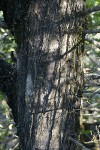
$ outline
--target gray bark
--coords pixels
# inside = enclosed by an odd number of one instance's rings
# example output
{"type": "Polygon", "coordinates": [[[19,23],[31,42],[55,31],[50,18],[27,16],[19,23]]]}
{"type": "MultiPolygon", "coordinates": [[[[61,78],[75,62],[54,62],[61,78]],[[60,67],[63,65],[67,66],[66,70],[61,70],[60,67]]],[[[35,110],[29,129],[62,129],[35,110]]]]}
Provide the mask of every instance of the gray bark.
{"type": "MultiPolygon", "coordinates": [[[[83,69],[82,58],[84,47],[84,38],[83,31],[85,22],[82,14],[76,12],[81,12],[84,8],[83,0],[69,0],[71,1],[60,0],[44,1],[46,0],[31,1],[25,0],[20,1],[15,0],[15,2],[11,1],[13,14],[13,20],[11,17],[10,22],[8,16],[3,6],[5,20],[15,37],[18,47],[17,55],[18,95],[18,117],[20,149],[23,150],[28,150],[43,149],[47,150],[51,149],[72,150],[77,149],[76,145],[70,138],[77,139],[79,134],[80,124],[79,117],[80,119],[80,114],[81,92],[83,84],[83,69]]],[[[10,6],[6,6],[7,8],[10,6]]]]}

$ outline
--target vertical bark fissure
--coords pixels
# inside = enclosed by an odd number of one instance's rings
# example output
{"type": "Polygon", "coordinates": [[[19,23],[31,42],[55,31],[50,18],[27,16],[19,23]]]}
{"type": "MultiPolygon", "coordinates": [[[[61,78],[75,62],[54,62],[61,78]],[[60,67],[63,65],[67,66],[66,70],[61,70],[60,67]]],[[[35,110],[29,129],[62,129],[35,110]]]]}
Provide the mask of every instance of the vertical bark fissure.
{"type": "Polygon", "coordinates": [[[82,64],[81,60],[83,49],[83,40],[82,30],[83,32],[82,16],[76,15],[76,13],[83,10],[84,8],[83,0],[76,0],[64,1],[66,0],[56,1],[55,0],[49,1],[42,0],[34,1],[27,1],[29,0],[19,1],[15,0],[16,7],[17,6],[14,19],[13,26],[15,37],[18,47],[18,53],[17,51],[18,58],[17,63],[18,79],[18,98],[19,132],[20,148],[23,150],[36,149],[62,149],[71,150],[76,149],[75,144],[71,141],[69,141],[69,136],[74,138],[78,137],[79,126],[80,104],[81,99],[79,95],[79,91],[81,91],[83,82],[82,75],[82,64]],[[20,14],[18,18],[18,10],[20,14]]]}
{"type": "MultiPolygon", "coordinates": [[[[45,21],[43,22],[41,18],[42,16],[46,20],[44,13],[45,5],[44,7],[45,2],[38,1],[30,4],[29,13],[28,15],[29,21],[26,19],[27,24],[24,23],[25,28],[24,32],[27,32],[23,39],[24,41],[22,42],[23,46],[21,51],[26,55],[24,61],[26,60],[26,64],[22,63],[25,67],[23,71],[26,75],[25,78],[25,84],[26,89],[25,100],[23,99],[25,102],[24,108],[25,108],[24,114],[25,116],[23,120],[23,126],[25,129],[25,135],[26,135],[23,139],[24,144],[26,149],[32,149],[34,143],[35,147],[42,149],[49,149],[62,147],[60,148],[65,149],[71,149],[75,148],[75,144],[68,140],[69,135],[70,136],[76,139],[77,135],[77,131],[75,117],[75,113],[74,106],[77,100],[78,102],[77,93],[80,84],[79,77],[78,73],[79,63],[81,63],[79,59],[80,55],[77,53],[81,53],[78,45],[75,47],[74,54],[72,53],[67,54],[70,48],[73,47],[76,42],[78,42],[79,36],[81,39],[81,33],[72,34],[62,35],[61,40],[61,47],[59,51],[59,42],[55,39],[58,35],[54,33],[58,31],[57,27],[54,23],[55,18],[56,20],[57,10],[52,9],[54,4],[56,6],[56,2],[52,4],[50,2],[47,11],[49,14],[47,22],[51,20],[49,23],[51,27],[51,31],[49,32],[48,28],[43,26],[46,26],[45,21]],[[58,64],[55,59],[50,63],[48,59],[49,53],[51,53],[51,59],[55,54],[55,58],[56,58],[59,57],[57,53],[64,54],[62,53],[66,52],[66,54],[61,60],[58,58],[58,64]],[[39,114],[34,114],[33,122],[35,122],[33,128],[32,121],[32,111],[36,112],[40,111],[41,109],[44,113],[41,120],[37,120],[39,114]],[[45,124],[46,122],[46,117],[48,113],[46,111],[50,108],[55,110],[51,112],[50,119],[51,117],[48,129],[45,124]],[[60,123],[62,111],[58,111],[57,102],[59,105],[59,107],[66,109],[65,113],[62,115],[64,124],[62,130],[62,123],[60,123]],[[59,136],[57,132],[60,132],[59,128],[59,124],[61,124],[61,131],[63,135],[61,139],[61,145],[59,145],[58,139],[59,136]],[[48,34],[50,35],[50,39],[48,43],[43,43],[44,34],[48,34]],[[41,50],[44,44],[47,45],[49,49],[45,49],[41,50]],[[61,89],[60,94],[58,91],[58,87],[61,89]],[[59,76],[58,69],[61,71],[59,76]],[[42,132],[39,137],[40,129],[42,132]],[[56,108],[52,107],[56,104],[56,108]],[[38,95],[42,95],[39,98],[38,95]],[[57,118],[59,119],[57,124],[57,118]],[[44,64],[44,59],[46,60],[44,64]],[[64,82],[68,82],[65,84],[64,82]],[[26,79],[27,75],[27,81],[26,79]],[[51,6],[51,11],[50,9],[51,6]],[[58,48],[58,53],[57,51],[58,48]],[[76,73],[76,78],[75,76],[76,73]],[[59,98],[59,103],[58,101],[59,98]],[[34,140],[33,138],[34,135],[34,140]],[[27,30],[28,27],[28,31],[27,30]]],[[[75,24],[71,18],[67,23],[69,32],[71,28],[77,27],[77,20],[75,24]]],[[[61,33],[63,33],[67,25],[60,25],[61,33]]],[[[68,5],[66,12],[72,13],[70,9],[72,4],[67,4],[68,5]]],[[[63,8],[64,2],[62,0],[61,7],[61,13],[63,14],[63,8]]],[[[73,3],[73,10],[75,6],[73,3]]],[[[48,27],[48,22],[47,25],[48,27]]],[[[22,59],[23,61],[23,56],[22,59]]]]}

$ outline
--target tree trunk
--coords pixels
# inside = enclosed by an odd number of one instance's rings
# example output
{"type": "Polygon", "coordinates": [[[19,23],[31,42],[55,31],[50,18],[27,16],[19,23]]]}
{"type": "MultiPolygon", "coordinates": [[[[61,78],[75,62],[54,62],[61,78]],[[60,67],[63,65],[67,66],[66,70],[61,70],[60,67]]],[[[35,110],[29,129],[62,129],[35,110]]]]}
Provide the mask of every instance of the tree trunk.
{"type": "Polygon", "coordinates": [[[84,19],[81,14],[84,8],[83,0],[51,0],[53,1],[37,0],[31,1],[27,0],[23,0],[12,2],[14,0],[10,0],[12,8],[11,10],[7,9],[11,5],[7,3],[6,9],[4,9],[4,16],[7,23],[15,37],[18,47],[17,55],[18,95],[18,123],[19,127],[18,129],[20,145],[20,150],[33,150],[37,149],[42,150],[42,149],[49,150],[49,149],[68,150],[68,149],[73,150],[77,149],[76,144],[70,138],[77,139],[79,135],[80,123],[80,112],[81,94],[83,82],[82,60],[82,55],[84,47],[84,35],[82,34],[84,27],[84,19]],[[13,11],[12,18],[10,19],[8,18],[10,12],[13,11]],[[5,12],[8,10],[9,13],[5,12]]]}

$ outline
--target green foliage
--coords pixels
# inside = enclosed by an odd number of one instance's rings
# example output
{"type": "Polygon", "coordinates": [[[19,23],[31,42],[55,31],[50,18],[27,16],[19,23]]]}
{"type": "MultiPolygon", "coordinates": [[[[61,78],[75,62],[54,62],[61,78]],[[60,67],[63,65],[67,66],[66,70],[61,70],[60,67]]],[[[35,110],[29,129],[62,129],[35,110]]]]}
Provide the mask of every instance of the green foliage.
{"type": "Polygon", "coordinates": [[[100,0],[86,0],[86,4],[87,8],[90,8],[94,6],[100,5],[100,0]]]}
{"type": "MultiPolygon", "coordinates": [[[[13,144],[13,148],[15,146],[17,141],[14,134],[16,131],[16,130],[13,123],[14,123],[13,119],[10,118],[12,118],[10,110],[6,102],[6,96],[1,93],[0,91],[0,150],[4,149],[7,150],[11,149],[11,148],[13,144]]],[[[9,30],[1,28],[0,29],[0,58],[5,60],[11,63],[12,61],[11,62],[11,57],[10,55],[11,51],[15,51],[16,46],[14,38],[9,31],[9,30]]],[[[0,14],[0,19],[3,19],[3,15],[1,11],[0,14]]]]}
{"type": "MultiPolygon", "coordinates": [[[[89,18],[89,28],[91,28],[95,29],[95,27],[100,26],[100,12],[96,12],[95,14],[94,12],[90,14],[88,20],[89,18]]],[[[86,0],[86,6],[87,8],[91,8],[95,6],[100,5],[100,0],[86,0]]]]}
{"type": "Polygon", "coordinates": [[[0,149],[8,149],[6,148],[10,146],[6,144],[6,142],[9,143],[10,142],[13,135],[12,133],[15,132],[14,129],[13,124],[9,124],[12,122],[13,122],[13,120],[11,121],[9,116],[10,114],[10,110],[6,102],[5,97],[1,92],[0,95],[0,141],[1,145],[0,143],[0,149]]]}
{"type": "MultiPolygon", "coordinates": [[[[0,29],[0,58],[6,59],[6,61],[11,62],[10,56],[10,52],[13,51],[15,51],[16,46],[14,38],[10,32],[9,31],[9,30],[1,28],[0,29]]],[[[3,15],[1,11],[0,14],[0,19],[3,19],[3,15]]]]}
{"type": "Polygon", "coordinates": [[[1,28],[0,31],[0,56],[2,57],[3,55],[4,59],[6,56],[7,61],[10,61],[10,53],[11,51],[15,51],[16,44],[15,43],[14,39],[11,34],[10,34],[8,30],[5,30],[1,28]]]}

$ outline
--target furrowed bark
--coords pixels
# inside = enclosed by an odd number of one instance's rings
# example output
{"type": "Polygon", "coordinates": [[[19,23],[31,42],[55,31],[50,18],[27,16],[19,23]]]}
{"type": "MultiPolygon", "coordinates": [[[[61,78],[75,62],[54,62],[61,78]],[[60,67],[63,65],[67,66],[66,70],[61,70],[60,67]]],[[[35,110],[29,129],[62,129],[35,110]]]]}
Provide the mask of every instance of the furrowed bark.
{"type": "Polygon", "coordinates": [[[78,149],[75,143],[68,138],[72,137],[74,139],[78,138],[80,123],[79,119],[80,115],[81,92],[83,84],[82,57],[83,52],[84,48],[84,36],[83,32],[84,28],[85,20],[81,15],[76,16],[75,14],[79,11],[84,10],[84,5],[82,0],[78,0],[64,1],[65,0],[57,1],[54,0],[50,1],[41,0],[35,1],[27,1],[29,0],[19,1],[15,0],[14,5],[12,8],[16,6],[14,14],[13,26],[13,30],[18,47],[17,58],[17,72],[18,76],[17,80],[18,84],[18,116],[20,148],[21,150],[46,149],[44,150],[54,149],[69,150],[78,149]]]}

